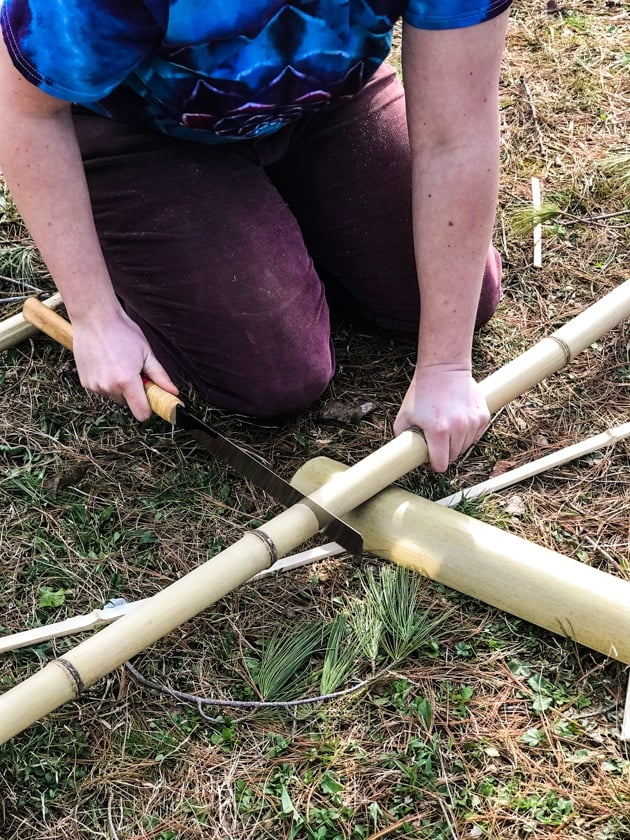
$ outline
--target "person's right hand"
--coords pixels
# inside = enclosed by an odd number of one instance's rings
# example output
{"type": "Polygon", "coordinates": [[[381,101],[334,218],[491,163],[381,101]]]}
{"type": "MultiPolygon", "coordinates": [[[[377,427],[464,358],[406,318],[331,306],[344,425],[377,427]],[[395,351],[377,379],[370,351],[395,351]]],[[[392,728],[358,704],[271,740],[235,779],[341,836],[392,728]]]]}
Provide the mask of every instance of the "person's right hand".
{"type": "Polygon", "coordinates": [[[81,383],[87,390],[108,396],[120,405],[127,404],[136,419],[140,421],[148,420],[152,413],[145,392],[142,380],[142,374],[170,393],[178,394],[177,388],[153,353],[147,340],[138,325],[120,308],[108,317],[80,319],[73,320],[73,350],[81,383]]]}

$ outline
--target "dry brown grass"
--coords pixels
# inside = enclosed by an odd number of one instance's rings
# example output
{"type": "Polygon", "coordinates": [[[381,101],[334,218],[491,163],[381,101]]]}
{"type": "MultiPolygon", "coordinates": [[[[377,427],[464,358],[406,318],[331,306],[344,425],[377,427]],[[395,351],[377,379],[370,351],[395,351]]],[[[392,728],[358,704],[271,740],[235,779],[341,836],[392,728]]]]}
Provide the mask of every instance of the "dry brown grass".
{"type": "MultiPolygon", "coordinates": [[[[122,669],[0,751],[0,839],[5,840],[163,840],[299,838],[561,838],[565,840],[627,840],[630,836],[630,753],[618,737],[628,672],[622,665],[427,581],[420,600],[435,615],[451,608],[447,636],[434,657],[419,655],[393,666],[370,688],[344,699],[290,710],[238,712],[216,724],[167,696],[138,687],[122,669]],[[304,821],[301,827],[289,811],[289,802],[304,821]],[[327,782],[332,776],[343,788],[335,793],[327,782]]],[[[80,390],[69,355],[47,342],[26,343],[1,358],[0,458],[6,466],[0,487],[4,516],[0,522],[1,620],[6,631],[98,607],[114,593],[137,599],[158,590],[239,537],[243,529],[277,511],[264,496],[230,473],[204,461],[157,420],[140,430],[125,414],[80,390]],[[66,605],[51,613],[38,608],[42,585],[66,590],[66,605]]],[[[620,214],[628,208],[628,175],[609,163],[628,143],[628,5],[580,1],[549,14],[543,3],[514,8],[502,78],[503,165],[497,235],[506,266],[505,294],[497,316],[475,341],[476,370],[482,378],[628,278],[630,216],[620,214]],[[532,268],[532,236],[521,225],[533,174],[542,180],[543,199],[561,211],[544,229],[542,270],[532,268]]],[[[135,664],[155,681],[212,698],[254,698],[246,658],[278,628],[331,618],[349,596],[359,596],[366,565],[378,569],[381,561],[365,557],[361,566],[345,557],[240,590],[151,648],[135,664]]],[[[517,465],[629,419],[630,337],[627,324],[613,331],[560,372],[500,412],[484,440],[441,479],[418,470],[403,485],[434,498],[485,479],[497,465],[517,465]]],[[[630,580],[630,507],[628,442],[527,482],[480,504],[475,515],[531,540],[630,580]]],[[[340,369],[327,397],[359,404],[371,399],[378,409],[356,426],[322,420],[322,405],[283,427],[265,426],[211,411],[211,418],[227,434],[260,452],[287,478],[307,458],[323,454],[351,464],[385,442],[410,373],[414,349],[412,341],[342,326],[337,335],[340,369]]],[[[8,655],[0,665],[0,686],[13,684],[74,644],[62,639],[40,649],[8,655]]],[[[6,247],[24,235],[14,226],[2,227],[6,247]]]]}

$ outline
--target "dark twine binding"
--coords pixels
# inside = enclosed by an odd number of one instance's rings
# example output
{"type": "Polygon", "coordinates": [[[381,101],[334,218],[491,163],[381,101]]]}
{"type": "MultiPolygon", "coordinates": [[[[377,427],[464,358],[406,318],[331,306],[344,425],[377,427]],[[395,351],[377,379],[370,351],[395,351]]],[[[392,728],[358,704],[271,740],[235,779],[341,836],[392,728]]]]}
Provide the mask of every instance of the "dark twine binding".
{"type": "Polygon", "coordinates": [[[274,565],[279,559],[278,551],[275,544],[268,534],[259,529],[257,529],[250,532],[252,535],[256,536],[264,542],[269,552],[271,560],[271,565],[274,565]]]}
{"type": "Polygon", "coordinates": [[[573,354],[571,349],[568,343],[562,338],[554,334],[547,337],[553,340],[560,346],[563,351],[565,355],[565,364],[569,364],[573,358],[573,354]]]}
{"type": "Polygon", "coordinates": [[[72,663],[62,658],[57,658],[54,663],[62,667],[70,677],[75,687],[75,694],[77,698],[82,694],[85,689],[85,686],[78,670],[72,663]]]}

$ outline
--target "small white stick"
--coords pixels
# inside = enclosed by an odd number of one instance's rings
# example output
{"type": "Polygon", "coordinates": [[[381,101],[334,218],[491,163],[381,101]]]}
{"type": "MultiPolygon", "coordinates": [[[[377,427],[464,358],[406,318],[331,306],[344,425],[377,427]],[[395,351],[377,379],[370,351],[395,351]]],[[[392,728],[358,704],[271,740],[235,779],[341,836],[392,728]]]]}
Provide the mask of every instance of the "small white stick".
{"type": "Polygon", "coordinates": [[[628,422],[569,446],[534,461],[511,470],[439,500],[439,505],[454,506],[463,499],[471,499],[500,490],[554,467],[562,465],[592,452],[630,437],[630,422],[628,422]]]}
{"type": "Polygon", "coordinates": [[[32,646],[51,639],[86,631],[105,625],[128,613],[136,606],[145,601],[127,602],[123,599],[116,599],[103,608],[94,610],[90,613],[69,618],[52,624],[34,628],[0,638],[0,653],[28,646],[32,646]]]}
{"type": "Polygon", "coordinates": [[[265,577],[271,575],[290,570],[337,555],[345,551],[345,549],[334,541],[320,546],[280,559],[270,567],[263,570],[249,580],[254,581],[265,577]]]}
{"type": "Polygon", "coordinates": [[[624,741],[630,741],[630,676],[629,678],[626,695],[625,706],[620,738],[624,741]]]}
{"type": "MultiPolygon", "coordinates": [[[[123,599],[115,599],[101,609],[96,609],[89,613],[69,618],[52,624],[34,628],[0,638],[0,654],[23,647],[32,646],[56,638],[88,631],[113,622],[123,616],[148,599],[128,603],[123,599]]],[[[249,580],[251,581],[300,567],[341,553],[346,550],[336,543],[332,542],[278,560],[274,565],[260,572],[249,580]]]]}
{"type": "MultiPolygon", "coordinates": [[[[533,235],[534,244],[533,263],[533,267],[542,268],[542,227],[541,223],[537,223],[534,228],[533,235]]],[[[532,177],[531,181],[532,193],[532,201],[534,210],[538,212],[541,208],[541,193],[540,180],[536,177],[532,177]]]]}

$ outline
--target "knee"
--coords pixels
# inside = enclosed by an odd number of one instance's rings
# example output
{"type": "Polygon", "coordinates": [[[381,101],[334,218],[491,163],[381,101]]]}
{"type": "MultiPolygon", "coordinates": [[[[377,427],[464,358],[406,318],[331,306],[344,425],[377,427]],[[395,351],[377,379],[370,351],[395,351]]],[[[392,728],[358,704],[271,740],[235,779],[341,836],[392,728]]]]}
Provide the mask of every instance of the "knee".
{"type": "Polygon", "coordinates": [[[239,363],[217,375],[216,371],[208,376],[201,375],[198,368],[192,376],[186,377],[188,385],[207,403],[218,408],[262,419],[284,419],[306,410],[323,394],[334,374],[334,357],[331,344],[327,343],[319,352],[315,353],[312,348],[277,348],[275,352],[257,353],[253,358],[239,359],[239,363]]]}
{"type": "Polygon", "coordinates": [[[501,258],[497,250],[491,245],[487,256],[480,297],[476,317],[475,328],[479,328],[489,321],[493,315],[500,301],[502,284],[502,263],[501,258]]]}
{"type": "Polygon", "coordinates": [[[269,419],[279,419],[293,416],[307,409],[324,393],[334,375],[334,358],[329,350],[315,358],[294,357],[271,369],[267,367],[259,372],[255,385],[247,396],[245,412],[253,416],[269,419]]]}

